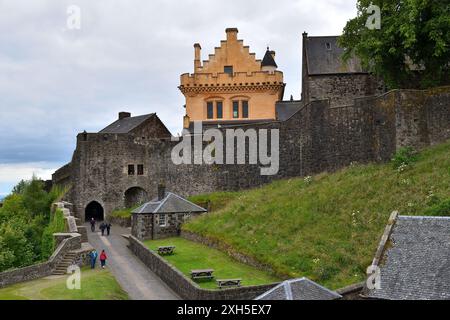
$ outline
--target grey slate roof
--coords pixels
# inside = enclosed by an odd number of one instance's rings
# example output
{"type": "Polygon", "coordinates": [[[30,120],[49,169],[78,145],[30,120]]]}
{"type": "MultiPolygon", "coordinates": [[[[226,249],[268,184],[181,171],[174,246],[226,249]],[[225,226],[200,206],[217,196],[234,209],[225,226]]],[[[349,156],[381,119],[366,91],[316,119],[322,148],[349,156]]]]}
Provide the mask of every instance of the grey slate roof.
{"type": "Polygon", "coordinates": [[[389,239],[388,245],[382,257],[380,265],[381,289],[377,290],[367,290],[369,298],[397,300],[450,300],[450,217],[426,217],[398,216],[389,239]]]}
{"type": "Polygon", "coordinates": [[[133,213],[140,214],[158,214],[167,213],[202,212],[206,212],[207,210],[171,192],[166,192],[165,196],[162,200],[158,200],[158,198],[156,198],[151,201],[144,204],[133,211],[133,213]]]}
{"type": "Polygon", "coordinates": [[[151,114],[144,115],[119,119],[100,131],[99,133],[114,133],[112,134],[128,133],[140,125],[144,122],[149,119],[155,115],[155,113],[151,113],[151,114]]]}
{"type": "Polygon", "coordinates": [[[337,43],[338,36],[331,36],[309,37],[306,38],[305,46],[307,62],[307,70],[310,75],[330,74],[351,73],[366,73],[361,66],[359,59],[355,57],[350,59],[345,65],[341,58],[344,52],[343,48],[340,48],[337,43]],[[328,43],[329,49],[327,46],[328,43]]]}
{"type": "Polygon", "coordinates": [[[255,300],[334,300],[342,298],[342,296],[306,278],[301,278],[299,279],[287,280],[276,286],[262,295],[258,296],[255,300]]]}
{"type": "Polygon", "coordinates": [[[274,52],[269,50],[269,48],[268,48],[263,59],[261,63],[261,66],[271,66],[278,67],[273,57],[274,52]]]}
{"type": "Polygon", "coordinates": [[[280,101],[276,103],[276,114],[277,120],[281,121],[285,121],[292,117],[292,116],[300,110],[303,105],[303,101],[280,101]]]}

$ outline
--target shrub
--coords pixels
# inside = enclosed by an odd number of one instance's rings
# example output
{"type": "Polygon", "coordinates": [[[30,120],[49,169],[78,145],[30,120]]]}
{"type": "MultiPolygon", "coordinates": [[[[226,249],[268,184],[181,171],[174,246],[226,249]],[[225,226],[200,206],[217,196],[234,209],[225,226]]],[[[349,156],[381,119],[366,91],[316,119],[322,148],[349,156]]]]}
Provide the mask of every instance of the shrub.
{"type": "Polygon", "coordinates": [[[414,148],[410,147],[403,147],[398,150],[393,157],[391,161],[395,169],[403,168],[404,167],[413,163],[417,161],[417,153],[414,148]]]}
{"type": "Polygon", "coordinates": [[[55,249],[55,243],[53,235],[55,233],[60,233],[65,231],[65,221],[63,213],[59,208],[52,216],[50,223],[44,230],[43,232],[41,244],[41,259],[45,260],[49,258],[53,253],[55,249]]]}

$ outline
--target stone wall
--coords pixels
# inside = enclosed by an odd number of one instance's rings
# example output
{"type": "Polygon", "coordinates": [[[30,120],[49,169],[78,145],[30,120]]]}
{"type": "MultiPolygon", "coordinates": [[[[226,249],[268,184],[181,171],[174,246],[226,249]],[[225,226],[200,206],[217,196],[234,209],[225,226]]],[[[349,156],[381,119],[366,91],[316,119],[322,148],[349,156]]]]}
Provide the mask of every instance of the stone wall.
{"type": "Polygon", "coordinates": [[[63,240],[62,241],[47,262],[34,265],[18,269],[11,270],[0,273],[0,288],[25,281],[29,281],[48,276],[52,274],[56,267],[62,260],[66,253],[70,251],[76,250],[81,248],[81,236],[75,233],[70,235],[70,237],[63,240]]]}
{"type": "Polygon", "coordinates": [[[372,75],[365,73],[359,74],[341,74],[309,75],[304,79],[305,83],[303,86],[306,91],[303,97],[307,98],[306,103],[316,100],[330,99],[331,106],[349,105],[353,103],[354,99],[357,98],[378,95],[384,93],[385,89],[383,81],[379,80],[372,75]]]}
{"type": "Polygon", "coordinates": [[[157,183],[164,181],[168,190],[186,197],[190,195],[226,190],[240,190],[259,186],[277,179],[311,175],[326,171],[335,171],[354,162],[362,163],[388,161],[398,148],[408,145],[419,148],[445,141],[450,138],[450,87],[443,87],[424,91],[397,90],[375,97],[355,99],[353,104],[335,107],[329,100],[314,101],[306,105],[287,121],[241,126],[244,130],[252,128],[257,130],[280,129],[280,165],[278,173],[273,176],[261,176],[259,165],[242,165],[230,164],[200,165],[190,164],[174,165],[171,159],[171,150],[178,143],[165,139],[147,139],[143,141],[134,135],[124,134],[82,134],[78,136],[77,145],[71,166],[71,188],[70,200],[74,205],[75,215],[83,221],[86,206],[92,201],[96,201],[102,205],[107,216],[112,210],[124,207],[126,190],[137,186],[146,191],[149,198],[157,197],[157,183]],[[127,176],[127,164],[144,164],[144,176],[127,176]]]}
{"type": "Polygon", "coordinates": [[[129,248],[142,262],[156,274],[173,290],[183,299],[192,300],[248,300],[253,299],[277,285],[279,283],[257,286],[253,286],[214,290],[201,289],[197,284],[188,278],[158,255],[149,249],[141,242],[136,238],[130,235],[129,239],[130,243],[129,248]]]}

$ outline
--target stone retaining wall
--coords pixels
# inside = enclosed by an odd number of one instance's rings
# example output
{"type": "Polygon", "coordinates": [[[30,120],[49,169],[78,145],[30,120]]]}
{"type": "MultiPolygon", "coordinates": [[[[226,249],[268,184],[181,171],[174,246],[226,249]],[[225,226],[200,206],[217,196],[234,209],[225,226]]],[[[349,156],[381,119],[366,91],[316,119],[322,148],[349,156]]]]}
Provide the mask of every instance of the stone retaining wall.
{"type": "Polygon", "coordinates": [[[108,218],[109,222],[113,225],[117,225],[122,227],[125,228],[131,227],[131,216],[127,218],[110,216],[108,218]]]}
{"type": "MultiPolygon", "coordinates": [[[[236,251],[230,246],[227,245],[222,242],[213,240],[214,239],[207,238],[194,233],[182,230],[180,236],[188,240],[202,244],[206,246],[214,248],[220,251],[225,252],[231,257],[237,261],[257,268],[271,273],[275,273],[273,269],[268,265],[266,265],[253,258],[250,257],[236,251]]],[[[279,274],[282,278],[284,275],[279,274]]]]}
{"type": "Polygon", "coordinates": [[[194,300],[250,300],[269,290],[279,283],[257,286],[252,286],[217,290],[202,289],[196,283],[184,276],[181,272],[171,265],[158,255],[149,249],[141,242],[136,238],[130,235],[129,240],[129,249],[148,267],[154,272],[173,290],[183,299],[194,300]]]}
{"type": "Polygon", "coordinates": [[[76,250],[81,248],[81,234],[74,233],[68,238],[63,239],[53,254],[47,262],[34,265],[18,269],[11,270],[0,273],[0,288],[2,288],[13,284],[33,280],[51,275],[57,266],[62,260],[66,253],[70,251],[76,250]]]}

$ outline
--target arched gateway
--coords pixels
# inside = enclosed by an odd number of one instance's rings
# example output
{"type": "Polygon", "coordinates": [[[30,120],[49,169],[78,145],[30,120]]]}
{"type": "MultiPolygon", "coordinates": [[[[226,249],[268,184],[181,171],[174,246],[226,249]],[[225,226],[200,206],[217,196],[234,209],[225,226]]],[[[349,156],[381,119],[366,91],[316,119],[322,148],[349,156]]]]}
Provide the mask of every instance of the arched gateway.
{"type": "Polygon", "coordinates": [[[104,219],[104,210],[101,204],[96,201],[92,201],[86,206],[85,213],[85,221],[89,221],[93,218],[97,221],[103,221],[104,219]]]}
{"type": "Polygon", "coordinates": [[[131,208],[135,206],[139,205],[149,200],[148,198],[148,194],[143,188],[137,187],[132,187],[125,191],[124,204],[126,209],[127,208],[131,208]]]}

